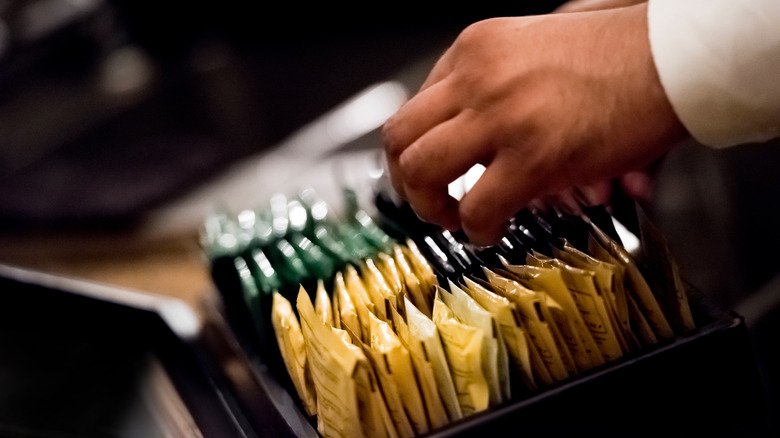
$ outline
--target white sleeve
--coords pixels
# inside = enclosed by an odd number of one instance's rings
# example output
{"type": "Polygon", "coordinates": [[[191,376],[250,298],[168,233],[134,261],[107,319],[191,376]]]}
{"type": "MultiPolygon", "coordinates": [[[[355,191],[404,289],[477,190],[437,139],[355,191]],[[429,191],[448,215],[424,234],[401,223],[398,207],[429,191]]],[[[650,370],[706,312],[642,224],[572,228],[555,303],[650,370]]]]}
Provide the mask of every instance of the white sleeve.
{"type": "Polygon", "coordinates": [[[745,143],[766,141],[780,136],[780,0],[648,0],[648,22],[651,50],[662,85],[676,113],[693,138],[703,144],[713,147],[725,147],[745,143]]]}

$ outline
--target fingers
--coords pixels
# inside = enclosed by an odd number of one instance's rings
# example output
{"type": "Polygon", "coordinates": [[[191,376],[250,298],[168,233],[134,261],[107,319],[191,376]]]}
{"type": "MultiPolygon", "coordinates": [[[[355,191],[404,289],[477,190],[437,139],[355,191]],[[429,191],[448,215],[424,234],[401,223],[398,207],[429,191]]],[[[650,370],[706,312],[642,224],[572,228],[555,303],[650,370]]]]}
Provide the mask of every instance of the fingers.
{"type": "Polygon", "coordinates": [[[485,135],[483,131],[486,127],[469,110],[453,118],[438,125],[426,133],[405,150],[399,158],[398,169],[405,196],[417,214],[424,220],[437,224],[452,231],[460,229],[457,201],[448,194],[448,185],[463,175],[476,164],[488,161],[494,151],[484,143],[485,135]]]}
{"type": "Polygon", "coordinates": [[[504,159],[495,158],[487,167],[485,171],[469,192],[464,195],[460,203],[459,214],[463,230],[473,244],[487,246],[497,243],[506,233],[508,222],[512,216],[530,203],[538,192],[534,178],[524,178],[528,173],[526,168],[516,161],[504,159]]]}
{"type": "Polygon", "coordinates": [[[576,187],[572,189],[574,195],[578,202],[583,205],[590,206],[608,204],[612,195],[612,180],[604,180],[592,184],[576,187]]]}
{"type": "Polygon", "coordinates": [[[442,187],[427,187],[414,190],[407,190],[407,199],[412,208],[419,218],[424,221],[435,224],[450,231],[456,231],[460,229],[460,218],[458,212],[458,201],[451,197],[448,192],[446,186],[442,187]]]}
{"type": "Polygon", "coordinates": [[[451,61],[453,48],[451,46],[437,61],[429,73],[426,79],[421,86],[419,91],[422,91],[428,88],[432,85],[439,82],[449,75],[452,70],[452,65],[451,61]]]}
{"type": "Polygon", "coordinates": [[[653,192],[653,180],[651,175],[646,171],[634,171],[624,174],[620,179],[621,187],[626,194],[632,198],[641,201],[646,201],[650,200],[653,192]]]}
{"type": "Polygon", "coordinates": [[[387,161],[388,169],[393,187],[401,196],[405,197],[403,182],[399,168],[399,160],[404,151],[420,137],[437,125],[457,115],[457,108],[452,102],[452,97],[444,84],[429,87],[415,96],[386,121],[382,128],[382,133],[387,161]]]}

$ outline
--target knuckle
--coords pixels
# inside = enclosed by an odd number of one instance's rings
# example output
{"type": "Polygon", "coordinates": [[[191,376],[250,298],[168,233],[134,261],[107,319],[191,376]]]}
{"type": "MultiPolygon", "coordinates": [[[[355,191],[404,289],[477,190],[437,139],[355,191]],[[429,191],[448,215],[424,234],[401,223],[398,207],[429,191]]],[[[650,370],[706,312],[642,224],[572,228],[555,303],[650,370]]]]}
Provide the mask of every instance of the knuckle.
{"type": "Polygon", "coordinates": [[[400,155],[397,166],[400,177],[408,184],[412,187],[419,187],[425,184],[422,177],[423,173],[420,167],[420,161],[415,158],[412,150],[408,150],[408,152],[400,155]]]}
{"type": "Polygon", "coordinates": [[[397,122],[395,118],[391,116],[382,126],[380,132],[383,143],[384,144],[386,153],[391,157],[398,158],[404,150],[406,145],[401,139],[397,122]]]}

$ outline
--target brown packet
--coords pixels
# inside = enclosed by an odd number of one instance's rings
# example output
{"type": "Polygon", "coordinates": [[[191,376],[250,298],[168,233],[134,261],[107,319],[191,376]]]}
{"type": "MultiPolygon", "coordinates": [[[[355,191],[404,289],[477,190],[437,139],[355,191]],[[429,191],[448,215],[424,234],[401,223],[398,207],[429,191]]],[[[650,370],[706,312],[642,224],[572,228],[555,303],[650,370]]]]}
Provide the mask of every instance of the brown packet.
{"type": "Polygon", "coordinates": [[[380,382],[389,410],[400,436],[413,436],[427,433],[429,428],[426,412],[409,352],[400,340],[390,324],[371,314],[370,319],[371,334],[370,339],[370,344],[363,344],[366,352],[373,365],[380,382]]]}
{"type": "Polygon", "coordinates": [[[641,251],[640,257],[643,265],[647,267],[646,277],[658,296],[659,301],[675,331],[679,334],[683,334],[695,330],[696,326],[690,307],[684,283],[681,276],[679,266],[673,256],[667,240],[637,204],[637,211],[640,229],[641,251]]]}
{"type": "Polygon", "coordinates": [[[501,261],[506,270],[511,274],[513,278],[530,289],[545,291],[559,303],[570,318],[580,341],[566,339],[574,359],[580,369],[585,370],[604,364],[605,360],[572,296],[571,292],[563,279],[560,270],[552,267],[525,265],[514,265],[502,258],[501,261]]]}
{"type": "Polygon", "coordinates": [[[505,297],[517,304],[518,315],[529,335],[529,338],[536,348],[549,375],[555,381],[566,380],[569,376],[569,371],[564,360],[565,352],[560,351],[566,345],[556,330],[554,322],[549,312],[544,294],[529,289],[516,282],[484,267],[483,268],[489,283],[495,287],[505,297]]]}
{"type": "Polygon", "coordinates": [[[636,262],[629,252],[619,243],[614,240],[592,223],[591,228],[595,241],[603,247],[625,268],[626,276],[626,290],[633,296],[657,337],[665,339],[670,339],[674,337],[674,332],[656,297],[636,262]]]}
{"type": "Polygon", "coordinates": [[[505,297],[485,287],[469,277],[463,277],[463,286],[473,298],[484,308],[494,314],[504,339],[508,353],[520,375],[526,387],[534,391],[538,386],[534,379],[528,340],[528,336],[525,329],[516,316],[516,304],[505,297]]]}
{"type": "MultiPolygon", "coordinates": [[[[624,266],[623,275],[623,288],[626,294],[628,306],[630,323],[634,332],[642,343],[646,346],[651,346],[658,343],[658,338],[642,310],[636,299],[636,294],[632,292],[631,287],[628,280],[626,271],[624,266]]],[[[593,256],[597,258],[619,266],[623,266],[612,254],[597,241],[593,234],[590,234],[588,238],[588,250],[593,256]]]]}
{"type": "Polygon", "coordinates": [[[528,260],[529,264],[558,269],[586,323],[606,362],[613,361],[623,357],[625,351],[618,332],[615,328],[614,314],[609,310],[610,301],[600,295],[596,286],[593,272],[574,267],[556,258],[549,258],[545,259],[538,256],[533,257],[529,255],[528,260]]]}
{"type": "Polygon", "coordinates": [[[317,415],[315,389],[307,360],[304,340],[300,325],[289,301],[278,292],[274,292],[272,300],[272,324],[281,355],[286,368],[307,415],[313,417],[317,415]]]}
{"type": "Polygon", "coordinates": [[[351,343],[351,336],[345,331],[323,324],[317,315],[307,292],[301,285],[297,299],[297,306],[304,340],[317,396],[317,431],[325,437],[351,438],[356,437],[394,437],[398,436],[381,392],[373,369],[361,348],[351,343]]]}
{"type": "Polygon", "coordinates": [[[490,405],[490,386],[482,364],[482,351],[486,336],[482,329],[465,324],[459,321],[450,308],[441,297],[443,288],[437,287],[433,310],[433,320],[438,329],[457,393],[459,405],[464,416],[486,410],[490,405]]]}

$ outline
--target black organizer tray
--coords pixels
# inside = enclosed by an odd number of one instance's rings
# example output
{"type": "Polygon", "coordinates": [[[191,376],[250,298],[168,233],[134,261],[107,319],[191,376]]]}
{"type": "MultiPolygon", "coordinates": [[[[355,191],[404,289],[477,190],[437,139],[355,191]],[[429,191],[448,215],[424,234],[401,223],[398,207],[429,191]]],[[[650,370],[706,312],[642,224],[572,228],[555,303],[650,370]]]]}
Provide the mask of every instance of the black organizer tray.
{"type": "MultiPolygon", "coordinates": [[[[94,289],[111,294],[110,288],[0,265],[0,379],[5,387],[0,395],[0,436],[39,437],[99,437],[122,436],[118,427],[143,360],[150,354],[160,360],[204,437],[246,436],[317,437],[315,422],[305,416],[287,378],[272,357],[258,347],[257,340],[241,318],[221,297],[206,310],[211,312],[198,334],[184,339],[157,312],[94,295],[94,289]]],[[[472,436],[581,437],[768,437],[766,398],[742,317],[714,307],[700,294],[691,292],[691,306],[700,328],[691,334],[514,400],[431,432],[430,437],[472,436]]]]}
{"type": "MultiPolygon", "coordinates": [[[[503,437],[762,437],[769,436],[767,401],[744,321],[738,314],[716,308],[701,293],[691,290],[689,298],[698,329],[694,332],[590,371],[555,385],[547,387],[427,433],[429,437],[478,436],[503,437]]],[[[219,331],[227,332],[232,348],[276,408],[276,413],[296,431],[290,436],[317,436],[315,419],[307,419],[283,367],[276,357],[269,357],[268,347],[259,347],[258,341],[239,308],[234,309],[227,305],[218,313],[224,325],[219,331]]]]}

